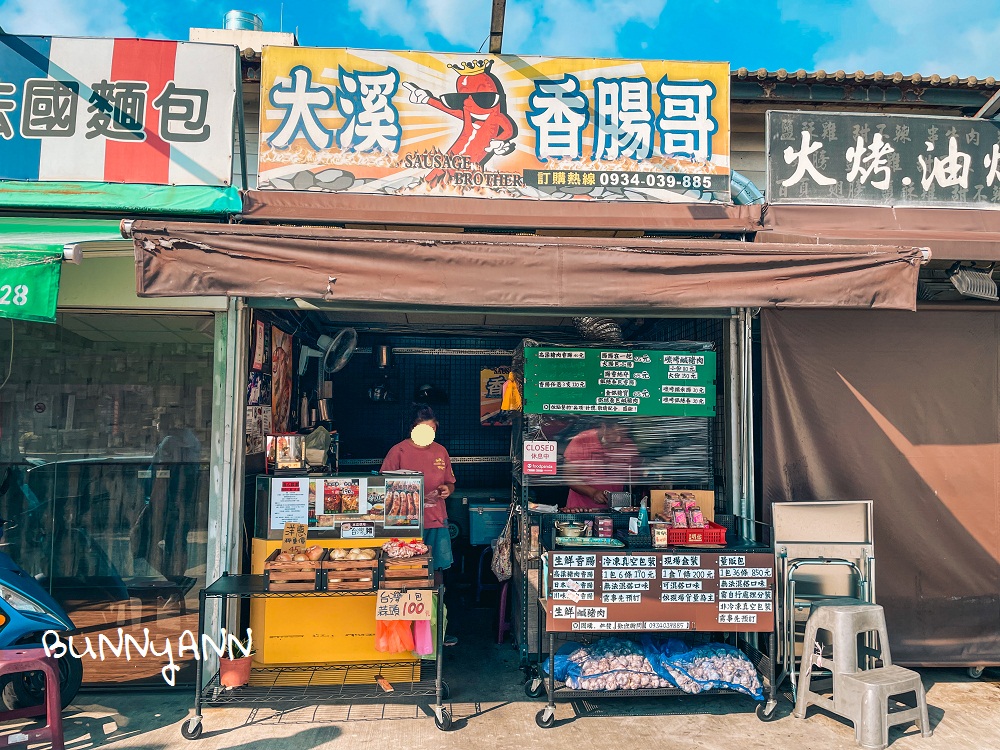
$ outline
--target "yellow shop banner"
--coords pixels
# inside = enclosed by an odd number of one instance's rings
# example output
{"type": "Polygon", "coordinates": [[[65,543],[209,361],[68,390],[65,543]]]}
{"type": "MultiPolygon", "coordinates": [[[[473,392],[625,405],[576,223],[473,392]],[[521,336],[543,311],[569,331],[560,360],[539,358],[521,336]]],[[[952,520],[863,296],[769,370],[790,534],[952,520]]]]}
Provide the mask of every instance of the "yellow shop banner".
{"type": "Polygon", "coordinates": [[[430,195],[559,200],[685,202],[730,202],[729,64],[715,63],[503,56],[266,46],[263,52],[259,168],[260,189],[399,195],[430,195]]]}

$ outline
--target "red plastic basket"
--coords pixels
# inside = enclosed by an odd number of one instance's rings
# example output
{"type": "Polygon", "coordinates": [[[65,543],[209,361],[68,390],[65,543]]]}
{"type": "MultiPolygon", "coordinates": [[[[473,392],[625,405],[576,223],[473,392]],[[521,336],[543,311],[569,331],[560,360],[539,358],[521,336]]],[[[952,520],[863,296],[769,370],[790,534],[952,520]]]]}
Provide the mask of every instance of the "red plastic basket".
{"type": "Polygon", "coordinates": [[[671,546],[706,545],[726,545],[726,528],[711,521],[706,521],[705,528],[670,528],[668,534],[668,541],[671,546]]]}

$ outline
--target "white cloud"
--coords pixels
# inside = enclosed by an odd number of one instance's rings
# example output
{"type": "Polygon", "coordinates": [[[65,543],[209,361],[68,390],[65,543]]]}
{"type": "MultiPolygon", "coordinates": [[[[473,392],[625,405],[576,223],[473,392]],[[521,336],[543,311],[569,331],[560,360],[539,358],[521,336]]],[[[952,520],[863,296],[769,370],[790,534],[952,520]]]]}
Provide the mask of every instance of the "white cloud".
{"type": "Polygon", "coordinates": [[[507,5],[508,29],[505,34],[504,50],[524,54],[579,56],[617,55],[618,37],[628,23],[637,22],[652,27],[658,23],[667,0],[509,0],[507,5]],[[531,14],[531,23],[518,22],[516,26],[509,23],[513,13],[531,14]]]}
{"type": "MultiPolygon", "coordinates": [[[[521,54],[585,56],[616,54],[619,34],[628,23],[637,22],[651,27],[657,24],[667,0],[507,0],[503,48],[505,52],[521,54]]],[[[401,38],[410,48],[428,48],[430,34],[440,36],[456,47],[478,49],[490,32],[491,0],[348,0],[348,8],[357,13],[364,26],[380,33],[401,38]]]]}
{"type": "Polygon", "coordinates": [[[489,34],[490,14],[489,3],[479,3],[478,7],[467,0],[424,0],[420,3],[423,7],[430,29],[445,38],[449,43],[470,45],[478,47],[489,34]]]}
{"type": "Polygon", "coordinates": [[[830,40],[817,48],[813,56],[814,68],[893,72],[988,77],[1000,77],[1000,59],[996,54],[1000,41],[1000,23],[995,12],[987,12],[981,0],[950,0],[946,5],[934,0],[852,0],[844,5],[823,7],[817,0],[777,0],[782,21],[793,21],[820,31],[830,40]]]}
{"type": "Polygon", "coordinates": [[[137,35],[126,20],[126,8],[123,0],[90,0],[86,3],[69,0],[9,0],[0,5],[0,24],[7,33],[26,35],[91,36],[108,36],[129,37],[137,35]]]}
{"type": "Polygon", "coordinates": [[[348,0],[348,8],[357,13],[363,25],[382,34],[400,37],[409,48],[426,49],[430,47],[429,34],[438,35],[457,46],[477,48],[489,34],[490,11],[491,3],[479,0],[376,0],[348,0]]]}

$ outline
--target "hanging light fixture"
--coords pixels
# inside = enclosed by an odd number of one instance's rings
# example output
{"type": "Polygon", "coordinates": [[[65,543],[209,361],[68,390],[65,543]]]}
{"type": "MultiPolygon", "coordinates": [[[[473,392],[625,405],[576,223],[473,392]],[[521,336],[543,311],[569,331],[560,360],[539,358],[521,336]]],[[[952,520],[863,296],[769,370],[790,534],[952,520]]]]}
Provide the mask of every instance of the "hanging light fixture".
{"type": "Polygon", "coordinates": [[[950,281],[957,291],[965,297],[995,301],[999,301],[997,282],[992,278],[992,272],[996,264],[992,263],[988,268],[979,268],[974,264],[964,265],[960,262],[956,262],[948,270],[947,274],[950,281]]]}

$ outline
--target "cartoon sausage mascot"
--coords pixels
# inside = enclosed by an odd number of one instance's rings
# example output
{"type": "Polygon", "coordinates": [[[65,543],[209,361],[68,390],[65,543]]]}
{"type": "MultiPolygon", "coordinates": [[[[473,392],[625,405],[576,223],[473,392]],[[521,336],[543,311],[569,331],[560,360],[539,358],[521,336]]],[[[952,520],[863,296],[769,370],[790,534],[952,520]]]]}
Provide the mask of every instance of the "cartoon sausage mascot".
{"type": "MultiPolygon", "coordinates": [[[[429,91],[408,83],[403,84],[410,92],[409,100],[414,103],[427,104],[463,121],[463,127],[458,137],[449,149],[448,154],[455,156],[466,156],[474,163],[482,167],[494,156],[506,155],[514,150],[517,128],[506,112],[505,94],[499,80],[489,72],[494,60],[478,60],[449,66],[458,73],[455,92],[436,97],[429,91]]],[[[426,181],[433,186],[441,182],[452,170],[434,169],[426,176],[426,181]]]]}

